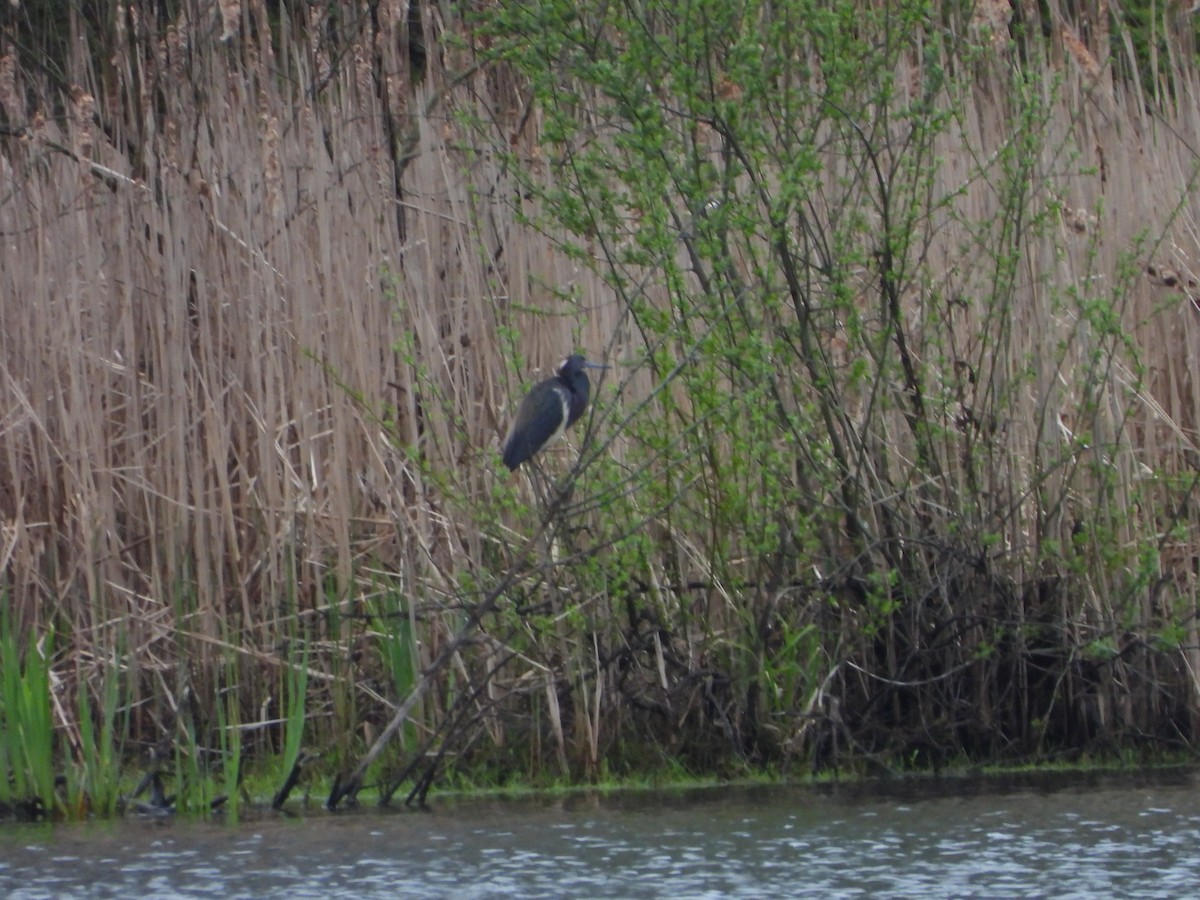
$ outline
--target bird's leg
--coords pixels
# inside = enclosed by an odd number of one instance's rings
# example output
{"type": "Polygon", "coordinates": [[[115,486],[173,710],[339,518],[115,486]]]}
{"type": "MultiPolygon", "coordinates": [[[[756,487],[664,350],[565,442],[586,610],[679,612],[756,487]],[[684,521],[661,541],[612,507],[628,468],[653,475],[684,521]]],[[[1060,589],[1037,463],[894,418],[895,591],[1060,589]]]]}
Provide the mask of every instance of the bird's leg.
{"type": "Polygon", "coordinates": [[[552,482],[538,460],[534,459],[529,461],[526,466],[535,495],[544,507],[548,505],[550,493],[552,488],[552,482]]]}
{"type": "Polygon", "coordinates": [[[570,472],[560,481],[556,481],[538,459],[532,459],[525,466],[534,494],[544,511],[551,513],[556,519],[567,506],[574,491],[574,480],[570,472]]]}

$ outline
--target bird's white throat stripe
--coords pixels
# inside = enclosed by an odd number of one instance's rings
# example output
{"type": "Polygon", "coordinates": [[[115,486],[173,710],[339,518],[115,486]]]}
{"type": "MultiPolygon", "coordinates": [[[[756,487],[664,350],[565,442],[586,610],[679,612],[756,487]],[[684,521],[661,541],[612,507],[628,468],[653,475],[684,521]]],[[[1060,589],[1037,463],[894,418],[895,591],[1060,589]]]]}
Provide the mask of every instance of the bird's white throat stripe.
{"type": "Polygon", "coordinates": [[[562,408],[561,412],[562,414],[558,426],[550,440],[554,440],[560,437],[566,430],[569,418],[571,405],[571,393],[569,389],[561,385],[555,385],[554,390],[560,400],[562,408]]]}

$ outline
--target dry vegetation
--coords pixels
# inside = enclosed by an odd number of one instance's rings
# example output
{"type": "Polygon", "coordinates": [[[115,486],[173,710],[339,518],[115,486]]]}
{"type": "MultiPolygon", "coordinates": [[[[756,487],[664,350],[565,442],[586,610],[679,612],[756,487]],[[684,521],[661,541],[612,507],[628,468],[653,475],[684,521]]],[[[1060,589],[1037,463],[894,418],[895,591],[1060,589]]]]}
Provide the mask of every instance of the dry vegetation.
{"type": "MultiPolygon", "coordinates": [[[[1196,628],[1200,221],[1200,69],[1178,42],[1157,63],[1163,82],[1140,86],[1101,28],[1084,34],[1054,5],[1055,35],[1025,46],[1047,114],[1040,142],[1013,157],[1028,169],[1020,217],[992,174],[1014,139],[1016,51],[977,20],[956,22],[979,54],[958,62],[937,104],[961,105],[921,156],[930,195],[946,199],[921,221],[903,294],[889,299],[870,246],[851,248],[836,284],[869,333],[887,331],[886,298],[903,304],[907,342],[863,343],[834,315],[809,323],[786,301],[739,325],[725,318],[734,305],[683,229],[672,264],[620,257],[648,210],[626,210],[617,231],[571,240],[550,230],[537,191],[571,184],[519,71],[486,58],[487,43],[431,3],[325,4],[224,4],[135,2],[98,24],[69,3],[73,53],[41,63],[16,38],[40,4],[9,8],[0,45],[0,561],[12,628],[28,642],[55,628],[54,709],[65,747],[79,747],[78,692],[101,704],[106,683],[118,679],[128,752],[189,730],[209,747],[218,699],[232,691],[248,751],[278,751],[291,670],[307,665],[308,742],[340,765],[357,758],[431,662],[440,660],[395,747],[440,749],[506,769],[587,775],[654,767],[667,758],[701,770],[746,761],[766,763],[1041,758],[1063,752],[1194,746],[1200,731],[1200,645],[1196,628]],[[497,445],[519,392],[575,347],[620,365],[594,395],[596,416],[545,457],[545,469],[575,488],[556,500],[498,465],[497,445]],[[719,331],[780,335],[806,326],[807,350],[776,375],[772,398],[803,427],[740,458],[744,419],[713,410],[688,377],[719,331]],[[890,348],[923,374],[841,380],[867,346],[890,348]],[[722,316],[687,322],[687,296],[712,297],[722,316]],[[739,533],[744,498],[780,504],[739,533]],[[855,480],[826,478],[821,467],[844,452],[855,480]],[[656,312],[677,327],[665,337],[644,326],[656,312]],[[584,447],[588,470],[565,476],[584,447]]],[[[863,170],[850,141],[830,131],[812,217],[879,216],[867,189],[841,190],[863,170]]],[[[753,293],[773,244],[763,233],[730,242],[741,282],[753,293]]],[[[899,58],[897,104],[927,76],[917,53],[899,58]]],[[[819,294],[836,282],[814,252],[803,275],[819,294]]],[[[732,367],[714,382],[734,398],[744,389],[732,367]]],[[[719,135],[698,130],[690,139],[719,153],[719,135]]]]}

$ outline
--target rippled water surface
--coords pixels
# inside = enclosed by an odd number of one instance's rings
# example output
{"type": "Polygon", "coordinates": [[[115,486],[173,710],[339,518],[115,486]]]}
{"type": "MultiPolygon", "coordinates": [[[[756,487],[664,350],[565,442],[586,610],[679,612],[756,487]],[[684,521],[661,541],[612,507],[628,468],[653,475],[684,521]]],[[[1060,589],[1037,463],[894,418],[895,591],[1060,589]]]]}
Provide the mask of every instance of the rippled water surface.
{"type": "Polygon", "coordinates": [[[251,814],[238,824],[131,820],[87,825],[0,827],[0,896],[19,898],[98,897],[681,897],[1014,897],[1188,897],[1200,889],[1200,788],[1190,774],[1141,778],[1043,776],[1018,782],[935,780],[820,789],[804,787],[730,788],[532,801],[436,802],[431,812],[365,810],[335,814],[316,811],[292,818],[251,814]]]}

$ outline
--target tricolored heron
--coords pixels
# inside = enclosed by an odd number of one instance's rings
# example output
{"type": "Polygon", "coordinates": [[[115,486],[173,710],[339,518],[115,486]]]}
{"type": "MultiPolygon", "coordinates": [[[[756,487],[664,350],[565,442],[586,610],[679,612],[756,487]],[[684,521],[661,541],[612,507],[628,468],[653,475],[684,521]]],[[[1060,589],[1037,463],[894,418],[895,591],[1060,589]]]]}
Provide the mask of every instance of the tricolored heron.
{"type": "Polygon", "coordinates": [[[559,364],[555,376],[538,383],[522,401],[505,441],[502,456],[504,464],[512,471],[529,459],[581,417],[589,400],[590,384],[584,369],[606,369],[606,365],[590,362],[584,356],[576,354],[568,357],[559,364]]]}

